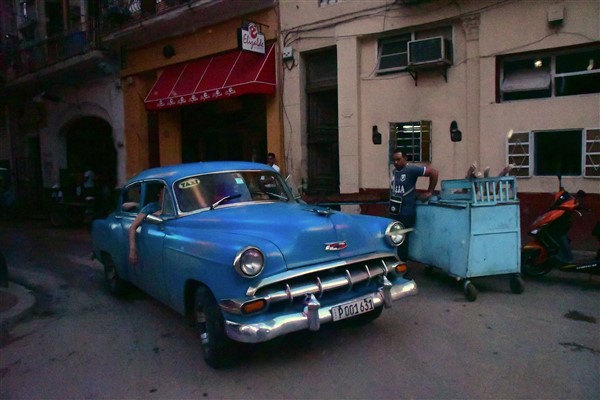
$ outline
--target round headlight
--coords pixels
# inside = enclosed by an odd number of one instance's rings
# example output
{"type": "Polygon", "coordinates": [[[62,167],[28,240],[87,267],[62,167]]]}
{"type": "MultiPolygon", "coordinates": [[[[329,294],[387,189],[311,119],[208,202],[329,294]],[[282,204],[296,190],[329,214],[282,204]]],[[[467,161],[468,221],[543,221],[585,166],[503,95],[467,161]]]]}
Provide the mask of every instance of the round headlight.
{"type": "Polygon", "coordinates": [[[264,267],[264,256],[262,252],[257,248],[253,247],[248,247],[239,252],[234,261],[234,268],[241,276],[250,278],[259,275],[262,271],[264,267]]]}
{"type": "Polygon", "coordinates": [[[386,230],[385,234],[389,244],[396,247],[401,245],[404,241],[406,237],[406,233],[404,227],[401,223],[396,221],[389,224],[386,230]]]}

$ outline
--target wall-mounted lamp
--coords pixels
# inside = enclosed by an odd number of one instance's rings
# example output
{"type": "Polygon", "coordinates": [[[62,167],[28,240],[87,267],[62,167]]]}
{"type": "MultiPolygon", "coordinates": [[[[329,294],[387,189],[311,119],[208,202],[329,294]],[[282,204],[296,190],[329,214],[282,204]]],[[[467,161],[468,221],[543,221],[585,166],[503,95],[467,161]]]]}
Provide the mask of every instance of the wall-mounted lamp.
{"type": "Polygon", "coordinates": [[[458,128],[457,122],[456,121],[452,121],[450,127],[450,133],[451,141],[454,142],[458,142],[462,140],[462,133],[458,128]]]}
{"type": "Polygon", "coordinates": [[[375,124],[373,127],[372,125],[372,140],[373,144],[378,145],[380,145],[382,142],[382,134],[378,132],[378,128],[375,124]]]}
{"type": "Polygon", "coordinates": [[[174,56],[175,54],[175,50],[173,46],[169,44],[164,46],[162,51],[165,58],[170,58],[174,56]]]}

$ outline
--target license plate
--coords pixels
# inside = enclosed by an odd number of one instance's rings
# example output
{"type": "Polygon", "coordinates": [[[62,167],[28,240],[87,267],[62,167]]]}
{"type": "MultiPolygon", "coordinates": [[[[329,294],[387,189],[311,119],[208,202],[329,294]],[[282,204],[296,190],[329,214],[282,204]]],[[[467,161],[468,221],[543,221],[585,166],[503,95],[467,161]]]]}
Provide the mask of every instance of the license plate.
{"type": "Polygon", "coordinates": [[[336,321],[348,318],[374,310],[374,304],[372,295],[366,297],[333,307],[331,310],[332,316],[333,321],[336,321]]]}

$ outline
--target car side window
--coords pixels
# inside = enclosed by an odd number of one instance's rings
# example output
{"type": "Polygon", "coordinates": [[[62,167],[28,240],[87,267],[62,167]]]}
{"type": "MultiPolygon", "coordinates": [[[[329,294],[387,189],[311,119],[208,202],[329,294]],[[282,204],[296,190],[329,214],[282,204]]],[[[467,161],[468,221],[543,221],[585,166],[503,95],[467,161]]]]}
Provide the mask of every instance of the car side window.
{"type": "Polygon", "coordinates": [[[141,186],[138,184],[127,187],[123,190],[122,201],[120,207],[121,211],[132,213],[138,213],[140,210],[141,186]]]}
{"type": "Polygon", "coordinates": [[[160,203],[160,215],[165,216],[174,216],[175,214],[172,197],[164,182],[160,181],[155,181],[151,182],[145,182],[143,207],[151,203],[156,202],[160,203]]]}
{"type": "Polygon", "coordinates": [[[170,192],[165,188],[163,192],[163,197],[162,202],[163,200],[162,209],[162,215],[165,216],[175,216],[175,211],[172,198],[170,192]]]}

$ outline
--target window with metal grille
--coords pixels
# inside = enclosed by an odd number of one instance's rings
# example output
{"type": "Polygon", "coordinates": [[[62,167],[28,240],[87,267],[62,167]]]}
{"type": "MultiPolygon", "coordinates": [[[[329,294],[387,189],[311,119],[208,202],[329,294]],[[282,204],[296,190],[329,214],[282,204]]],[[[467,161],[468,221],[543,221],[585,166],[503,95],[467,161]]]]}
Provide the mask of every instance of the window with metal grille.
{"type": "Polygon", "coordinates": [[[517,132],[509,135],[508,138],[507,150],[508,156],[508,163],[514,165],[512,172],[513,175],[523,177],[527,177],[531,176],[530,157],[530,136],[529,132],[517,132]]]}
{"type": "Polygon", "coordinates": [[[396,122],[390,123],[390,161],[391,155],[396,148],[400,148],[407,157],[408,161],[417,162],[431,162],[431,121],[417,121],[413,122],[396,122]]]}
{"type": "Polygon", "coordinates": [[[600,177],[600,129],[585,129],[585,153],[584,172],[584,176],[589,177],[600,177]]]}
{"type": "Polygon", "coordinates": [[[516,132],[509,135],[507,142],[507,162],[514,165],[512,174],[519,177],[560,175],[565,176],[579,176],[600,178],[600,128],[587,129],[556,130],[525,132],[516,132]]]}

